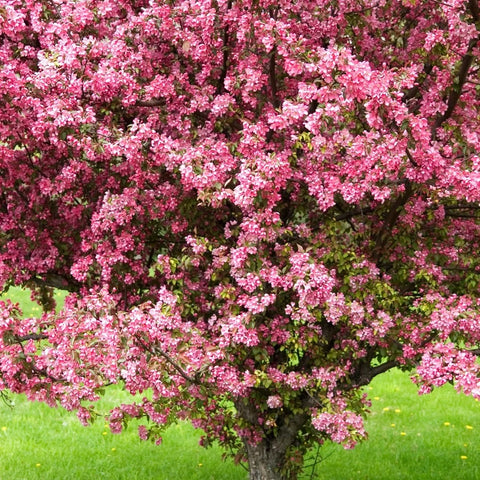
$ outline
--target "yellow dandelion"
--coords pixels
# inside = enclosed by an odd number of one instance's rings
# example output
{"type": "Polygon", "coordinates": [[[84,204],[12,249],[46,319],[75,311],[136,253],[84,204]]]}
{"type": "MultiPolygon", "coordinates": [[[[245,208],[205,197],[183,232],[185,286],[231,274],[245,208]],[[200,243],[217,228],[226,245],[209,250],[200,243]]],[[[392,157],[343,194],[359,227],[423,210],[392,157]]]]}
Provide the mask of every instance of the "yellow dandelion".
{"type": "Polygon", "coordinates": [[[395,423],[393,423],[392,422],[391,427],[395,427],[395,423]]]}
{"type": "Polygon", "coordinates": [[[114,447],[110,449],[112,450],[110,451],[115,452],[116,450],[116,448],[114,447]]]}
{"type": "Polygon", "coordinates": [[[106,431],[102,432],[102,435],[107,435],[108,433],[109,432],[106,431]]]}
{"type": "Polygon", "coordinates": [[[406,436],[407,435],[406,432],[401,432],[400,435],[402,436],[406,436]]]}
{"type": "Polygon", "coordinates": [[[390,410],[390,407],[384,407],[383,410],[385,412],[390,410]]]}
{"type": "Polygon", "coordinates": [[[380,397],[376,396],[372,398],[374,398],[374,400],[380,400],[380,397]]]}
{"type": "Polygon", "coordinates": [[[199,462],[198,467],[202,467],[203,465],[204,464],[200,463],[199,462]]]}
{"type": "Polygon", "coordinates": [[[40,467],[42,465],[40,463],[36,463],[36,467],[40,467]]]}
{"type": "Polygon", "coordinates": [[[450,426],[451,425],[450,422],[444,422],[444,426],[450,426]]]}
{"type": "Polygon", "coordinates": [[[473,427],[469,425],[466,425],[465,429],[466,428],[468,430],[473,430],[473,427]]]}
{"type": "Polygon", "coordinates": [[[4,433],[7,429],[7,427],[6,426],[2,426],[1,429],[4,433]]]}
{"type": "Polygon", "coordinates": [[[463,460],[466,460],[468,457],[464,455],[462,455],[459,457],[463,460]]]}
{"type": "Polygon", "coordinates": [[[401,410],[397,408],[396,410],[395,408],[395,413],[400,413],[401,411],[401,410]]]}

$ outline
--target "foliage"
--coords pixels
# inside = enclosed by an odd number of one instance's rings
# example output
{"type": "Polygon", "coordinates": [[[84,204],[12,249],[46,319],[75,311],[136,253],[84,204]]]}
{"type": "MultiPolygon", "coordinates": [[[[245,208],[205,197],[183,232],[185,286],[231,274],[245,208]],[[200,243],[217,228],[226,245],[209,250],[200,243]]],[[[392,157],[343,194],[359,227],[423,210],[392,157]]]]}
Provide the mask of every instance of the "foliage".
{"type": "Polygon", "coordinates": [[[164,427],[182,417],[205,430],[205,446],[215,438],[241,461],[248,456],[252,478],[296,478],[308,448],[329,439],[349,447],[365,436],[362,418],[370,405],[360,388],[391,367],[415,368],[422,393],[450,381],[466,393],[480,397],[477,355],[478,328],[480,147],[479,8],[477,1],[361,1],[177,0],[1,0],[0,9],[0,285],[26,285],[45,310],[43,317],[22,319],[19,309],[7,301],[1,304],[0,387],[26,393],[30,398],[76,410],[84,423],[94,414],[88,404],[100,396],[103,386],[121,381],[132,395],[151,388],[152,398],[115,408],[110,415],[111,429],[118,433],[133,417],[147,420],[139,436],[158,440],[164,427]],[[71,292],[60,312],[54,312],[53,287],[71,292]]]}

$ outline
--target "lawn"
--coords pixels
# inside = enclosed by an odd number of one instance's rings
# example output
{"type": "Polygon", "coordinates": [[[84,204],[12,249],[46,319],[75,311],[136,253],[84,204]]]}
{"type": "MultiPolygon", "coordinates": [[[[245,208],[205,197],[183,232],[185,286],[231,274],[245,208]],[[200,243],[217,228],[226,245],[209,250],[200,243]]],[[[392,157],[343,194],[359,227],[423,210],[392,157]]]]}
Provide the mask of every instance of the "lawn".
{"type": "MultiPolygon", "coordinates": [[[[40,404],[27,402],[23,396],[14,396],[15,408],[0,403],[0,480],[88,480],[97,479],[122,480],[246,480],[247,474],[243,468],[221,460],[221,451],[216,448],[205,450],[197,445],[200,434],[187,424],[181,423],[170,428],[166,433],[161,446],[139,441],[134,424],[120,435],[112,435],[102,421],[88,427],[81,426],[74,414],[40,404]]],[[[348,452],[335,445],[325,445],[320,452],[322,459],[314,478],[320,480],[451,480],[477,480],[480,476],[480,404],[472,399],[458,394],[450,387],[444,387],[427,396],[418,396],[406,373],[392,371],[376,379],[367,389],[372,402],[371,414],[367,423],[370,439],[348,452]]],[[[128,396],[116,386],[109,389],[98,406],[105,410],[118,403],[128,401],[128,396]]],[[[22,299],[23,293],[14,292],[15,298],[24,303],[29,314],[34,314],[36,306],[27,304],[28,296],[22,299]]]]}
{"type": "Polygon", "coordinates": [[[469,397],[459,394],[450,386],[445,386],[428,395],[420,396],[406,373],[395,370],[378,377],[367,389],[372,402],[371,414],[366,425],[370,438],[352,451],[341,450],[337,447],[325,447],[324,456],[331,455],[324,460],[319,470],[319,480],[449,480],[453,478],[457,480],[475,480],[480,478],[480,403],[469,397]]]}

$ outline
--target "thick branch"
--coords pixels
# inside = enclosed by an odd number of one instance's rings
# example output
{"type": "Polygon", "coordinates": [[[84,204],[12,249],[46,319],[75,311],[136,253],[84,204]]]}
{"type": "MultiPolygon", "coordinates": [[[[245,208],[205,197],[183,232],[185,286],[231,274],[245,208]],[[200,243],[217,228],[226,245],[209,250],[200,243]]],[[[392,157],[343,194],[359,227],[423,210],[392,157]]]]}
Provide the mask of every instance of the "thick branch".
{"type": "Polygon", "coordinates": [[[43,278],[35,277],[31,278],[30,281],[38,286],[42,287],[50,287],[55,288],[61,290],[72,292],[78,292],[80,285],[72,279],[68,279],[63,276],[53,273],[47,273],[43,278]]]}
{"type": "MultiPolygon", "coordinates": [[[[317,99],[315,99],[310,102],[308,110],[308,115],[311,115],[316,112],[316,111],[318,107],[319,103],[317,99]]],[[[303,129],[306,130],[306,128],[303,129]]]]}
{"type": "MultiPolygon", "coordinates": [[[[268,456],[273,459],[275,464],[282,460],[287,449],[290,447],[297,436],[299,431],[309,419],[309,415],[305,413],[299,413],[297,414],[287,414],[283,417],[284,423],[279,426],[277,434],[272,438],[269,446],[267,446],[268,450],[268,456]]],[[[239,399],[234,403],[240,417],[253,425],[258,425],[258,411],[257,406],[248,399],[239,399]]]]}
{"type": "Polygon", "coordinates": [[[480,9],[478,4],[478,0],[469,0],[469,6],[470,12],[475,23],[479,22],[480,18],[480,9]]]}
{"type": "MultiPolygon", "coordinates": [[[[390,237],[391,232],[395,225],[401,213],[404,206],[415,192],[412,182],[408,178],[403,182],[404,190],[396,199],[391,201],[391,206],[380,230],[375,237],[374,257],[377,261],[381,256],[383,247],[384,247],[390,237]]],[[[407,158],[414,167],[418,167],[418,164],[407,147],[406,152],[407,158]]]]}
{"type": "Polygon", "coordinates": [[[273,455],[281,456],[292,444],[296,437],[300,429],[304,426],[310,416],[302,412],[302,414],[297,414],[287,418],[285,423],[280,427],[278,435],[272,443],[271,451],[273,455]]]}
{"type": "Polygon", "coordinates": [[[372,379],[381,374],[398,366],[400,364],[395,360],[391,360],[386,362],[375,367],[373,367],[367,364],[362,364],[356,378],[357,382],[355,385],[355,387],[368,385],[372,379]]]}
{"type": "Polygon", "coordinates": [[[467,51],[462,60],[456,76],[455,86],[451,90],[447,100],[447,108],[443,115],[438,116],[432,127],[432,131],[431,135],[433,141],[436,137],[437,131],[442,124],[451,117],[456,106],[463,92],[463,87],[466,83],[469,72],[474,59],[473,50],[479,41],[479,37],[470,40],[467,51]]]}
{"type": "MultiPolygon", "coordinates": [[[[416,161],[413,157],[409,149],[407,147],[406,152],[406,154],[409,161],[411,162],[413,166],[418,167],[418,163],[416,161]]],[[[408,180],[409,179],[405,180],[408,181],[408,180]]]]}
{"type": "Polygon", "coordinates": [[[39,334],[30,334],[22,336],[15,335],[15,339],[16,341],[22,343],[26,341],[32,340],[36,341],[48,339],[48,335],[41,333],[37,333],[39,334]]]}
{"type": "MultiPolygon", "coordinates": [[[[225,86],[224,84],[228,70],[230,49],[229,46],[229,42],[230,38],[229,33],[228,26],[225,26],[223,32],[223,54],[221,71],[216,90],[216,95],[221,95],[224,91],[225,86]]],[[[227,9],[230,10],[232,6],[232,0],[228,0],[227,9]]]]}
{"type": "Polygon", "coordinates": [[[403,193],[397,197],[390,207],[388,214],[380,230],[376,236],[374,250],[374,255],[377,259],[381,256],[382,250],[385,245],[396,222],[401,213],[403,207],[413,194],[414,190],[410,181],[405,184],[405,189],[403,193]]]}
{"type": "Polygon", "coordinates": [[[136,106],[141,107],[154,107],[165,106],[166,103],[164,99],[160,98],[152,98],[154,99],[146,100],[138,100],[135,104],[136,106]]]}
{"type": "Polygon", "coordinates": [[[269,66],[269,79],[271,92],[272,102],[274,108],[280,108],[280,102],[278,97],[278,93],[276,73],[276,63],[277,49],[275,45],[270,53],[269,66]]]}
{"type": "Polygon", "coordinates": [[[24,342],[31,340],[38,341],[47,339],[48,335],[41,333],[34,333],[21,336],[15,334],[11,331],[5,331],[3,334],[3,342],[8,345],[21,344],[24,342]]]}
{"type": "Polygon", "coordinates": [[[453,218],[461,218],[476,219],[480,219],[480,217],[479,215],[463,213],[458,213],[448,212],[450,213],[446,213],[446,216],[453,218]]]}
{"type": "Polygon", "coordinates": [[[372,213],[374,211],[373,208],[369,207],[364,207],[366,208],[361,208],[350,211],[343,212],[340,214],[335,216],[336,221],[348,220],[354,218],[352,217],[361,216],[363,217],[366,214],[372,213]]]}
{"type": "Polygon", "coordinates": [[[480,210],[480,205],[450,205],[444,206],[445,211],[446,210],[458,210],[462,209],[469,210],[480,210]]]}
{"type": "Polygon", "coordinates": [[[468,266],[458,266],[442,265],[441,267],[443,271],[450,272],[466,272],[479,274],[480,273],[476,266],[466,267],[468,266]]]}
{"type": "Polygon", "coordinates": [[[422,85],[427,77],[431,72],[433,70],[433,66],[432,64],[427,62],[424,66],[423,73],[426,77],[422,81],[418,80],[413,87],[406,91],[404,95],[403,96],[403,102],[407,102],[412,99],[416,97],[422,85]]]}

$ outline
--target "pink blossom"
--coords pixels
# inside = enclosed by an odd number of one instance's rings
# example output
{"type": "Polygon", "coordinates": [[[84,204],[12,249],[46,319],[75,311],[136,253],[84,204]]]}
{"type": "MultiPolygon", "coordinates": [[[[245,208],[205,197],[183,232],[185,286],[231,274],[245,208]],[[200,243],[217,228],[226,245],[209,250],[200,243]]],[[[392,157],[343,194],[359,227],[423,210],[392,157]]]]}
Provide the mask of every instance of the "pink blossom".
{"type": "Polygon", "coordinates": [[[143,425],[139,425],[138,429],[138,433],[139,437],[143,440],[147,440],[148,438],[148,432],[147,428],[143,425]]]}
{"type": "Polygon", "coordinates": [[[345,448],[353,448],[356,442],[350,438],[353,433],[359,437],[365,437],[366,433],[363,424],[363,419],[359,416],[350,411],[346,411],[339,414],[325,412],[320,414],[312,419],[312,423],[315,428],[324,432],[327,433],[334,442],[344,444],[345,448]]]}
{"type": "Polygon", "coordinates": [[[266,402],[269,408],[273,409],[277,408],[281,408],[283,406],[283,402],[280,396],[278,395],[273,395],[268,397],[267,402],[266,402]]]}
{"type": "MultiPolygon", "coordinates": [[[[143,400],[115,404],[108,421],[117,434],[132,418],[140,421],[139,436],[161,442],[157,432],[180,418],[205,431],[205,444],[215,440],[228,450],[244,442],[270,449],[292,420],[305,419],[291,445],[307,440],[306,449],[330,439],[350,447],[365,436],[361,417],[369,406],[362,389],[381,370],[396,366],[416,371],[413,378],[423,394],[449,381],[466,394],[480,398],[480,373],[476,358],[480,340],[479,239],[480,166],[478,12],[475,1],[386,1],[335,2],[335,8],[306,1],[259,2],[218,0],[126,2],[86,0],[6,0],[0,8],[0,288],[6,296],[13,285],[28,288],[41,308],[37,317],[27,318],[9,301],[0,301],[0,388],[76,412],[86,424],[105,385],[118,384],[131,396],[147,391],[143,400]],[[65,291],[65,304],[55,303],[57,289],[65,291]]],[[[299,477],[300,459],[283,458],[282,467],[299,477]]]]}

